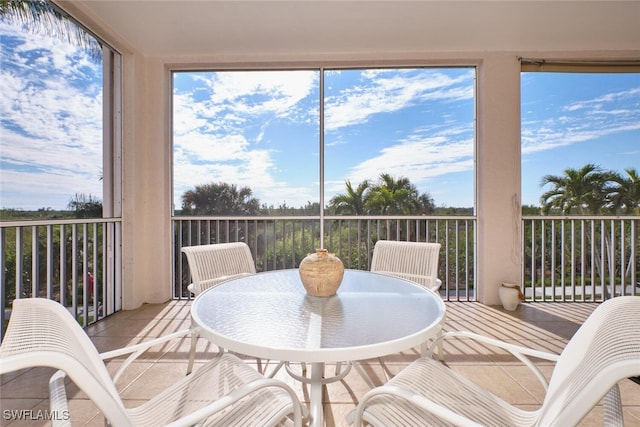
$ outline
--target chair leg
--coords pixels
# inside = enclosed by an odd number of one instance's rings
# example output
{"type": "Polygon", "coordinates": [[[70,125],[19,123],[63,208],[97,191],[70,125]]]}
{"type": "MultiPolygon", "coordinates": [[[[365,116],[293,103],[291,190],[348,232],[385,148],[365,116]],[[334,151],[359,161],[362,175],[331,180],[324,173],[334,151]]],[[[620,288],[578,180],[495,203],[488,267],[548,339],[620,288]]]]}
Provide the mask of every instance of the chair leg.
{"type": "Polygon", "coordinates": [[[603,400],[604,412],[603,426],[610,427],[624,427],[624,421],[620,391],[617,383],[605,396],[603,400]]]}
{"type": "Polygon", "coordinates": [[[342,362],[337,362],[335,368],[335,376],[338,376],[340,374],[342,367],[342,362]]]}
{"type": "Polygon", "coordinates": [[[196,334],[195,332],[191,334],[191,344],[190,349],[189,360],[186,375],[188,375],[192,372],[195,359],[196,346],[198,338],[197,332],[196,334]]]}
{"type": "Polygon", "coordinates": [[[376,386],[371,379],[364,370],[360,364],[356,361],[351,361],[353,362],[350,362],[352,366],[358,373],[367,384],[371,390],[372,389],[376,387],[376,386]]]}
{"type": "MultiPolygon", "coordinates": [[[[284,361],[280,361],[276,366],[272,372],[268,376],[268,378],[273,378],[277,373],[285,364],[285,362],[284,361]]],[[[266,375],[266,371],[264,374],[266,375]]]]}
{"type": "MultiPolygon", "coordinates": [[[[442,340],[438,343],[437,348],[438,355],[437,359],[440,361],[443,361],[444,357],[443,346],[444,341],[442,340]]],[[[442,329],[439,329],[437,337],[442,336],[443,332],[442,333],[442,329]]]]}

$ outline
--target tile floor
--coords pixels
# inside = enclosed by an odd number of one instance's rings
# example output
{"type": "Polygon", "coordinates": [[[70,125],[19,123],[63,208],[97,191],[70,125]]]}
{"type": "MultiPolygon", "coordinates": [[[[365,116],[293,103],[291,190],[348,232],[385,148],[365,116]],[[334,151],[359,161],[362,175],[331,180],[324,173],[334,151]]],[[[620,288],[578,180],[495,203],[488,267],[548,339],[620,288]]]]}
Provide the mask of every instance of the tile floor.
{"type": "MultiPolygon", "coordinates": [[[[465,302],[449,302],[447,306],[447,319],[445,330],[465,329],[548,351],[559,352],[578,327],[597,305],[589,303],[555,304],[542,303],[523,304],[514,312],[507,312],[500,308],[465,302]]],[[[445,344],[445,362],[510,402],[524,408],[536,408],[541,402],[544,390],[525,367],[503,352],[462,341],[445,344]]],[[[188,301],[175,301],[159,305],[146,305],[136,310],[118,313],[86,329],[98,349],[104,351],[169,333],[190,326],[188,301]]],[[[118,383],[126,405],[134,406],[166,386],[170,381],[184,375],[190,343],[185,339],[173,353],[161,352],[146,355],[132,366],[118,383]]],[[[34,416],[27,420],[18,420],[12,415],[24,410],[31,410],[30,414],[37,415],[39,410],[48,410],[47,382],[52,370],[41,368],[2,376],[0,392],[1,425],[37,427],[49,423],[34,416]]],[[[328,385],[325,394],[325,414],[327,426],[344,426],[346,416],[367,388],[356,372],[352,371],[344,380],[328,385]]],[[[363,361],[363,367],[374,381],[380,385],[418,356],[417,348],[377,360],[363,361]]],[[[94,405],[71,385],[68,389],[73,426],[103,426],[103,419],[94,405]]],[[[626,426],[640,426],[640,386],[626,379],[621,384],[626,426]]],[[[292,385],[299,393],[301,400],[308,401],[308,394],[305,388],[288,376],[283,370],[276,376],[292,385]]],[[[202,339],[198,343],[197,360],[204,361],[217,349],[202,339]]],[[[596,407],[580,426],[602,425],[601,407],[596,407]]],[[[275,364],[262,361],[259,368],[270,370],[275,364]]],[[[246,358],[247,363],[258,366],[256,359],[246,358]]],[[[543,367],[546,374],[551,372],[552,364],[543,367]]]]}

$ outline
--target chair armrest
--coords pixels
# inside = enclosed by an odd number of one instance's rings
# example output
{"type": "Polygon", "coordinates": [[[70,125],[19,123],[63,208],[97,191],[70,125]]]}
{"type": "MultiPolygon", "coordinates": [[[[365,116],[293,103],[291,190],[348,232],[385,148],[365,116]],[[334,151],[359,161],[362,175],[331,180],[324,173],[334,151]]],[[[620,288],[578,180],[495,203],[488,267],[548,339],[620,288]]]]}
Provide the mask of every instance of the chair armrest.
{"type": "Polygon", "coordinates": [[[369,391],[361,400],[355,409],[355,413],[349,414],[348,418],[354,417],[353,424],[356,426],[363,426],[362,420],[364,409],[368,401],[380,395],[390,395],[405,400],[413,405],[417,406],[437,416],[443,420],[447,421],[457,426],[472,427],[484,427],[480,424],[476,423],[425,397],[399,387],[391,385],[383,385],[369,391]]]}
{"type": "Polygon", "coordinates": [[[294,426],[301,426],[302,420],[308,416],[308,409],[300,403],[294,390],[286,384],[278,380],[267,378],[260,378],[252,381],[236,389],[232,392],[205,406],[165,426],[166,427],[189,427],[195,425],[199,425],[201,421],[216,413],[220,412],[222,409],[259,390],[274,387],[283,389],[290,395],[294,404],[294,426]]]}
{"type": "Polygon", "coordinates": [[[129,354],[130,355],[122,364],[118,369],[113,376],[113,382],[116,383],[119,378],[128,367],[134,361],[151,347],[156,345],[165,343],[190,334],[197,333],[197,328],[192,328],[179,331],[154,339],[137,344],[101,353],[100,356],[103,360],[106,360],[129,354]]]}
{"type": "Polygon", "coordinates": [[[555,362],[559,359],[559,355],[509,343],[504,341],[467,331],[456,331],[445,333],[437,337],[431,344],[426,354],[427,356],[432,357],[434,347],[441,344],[445,339],[452,338],[469,338],[479,342],[503,349],[509,352],[530,369],[542,384],[546,391],[548,387],[548,381],[537,366],[532,362],[531,357],[555,362]]]}

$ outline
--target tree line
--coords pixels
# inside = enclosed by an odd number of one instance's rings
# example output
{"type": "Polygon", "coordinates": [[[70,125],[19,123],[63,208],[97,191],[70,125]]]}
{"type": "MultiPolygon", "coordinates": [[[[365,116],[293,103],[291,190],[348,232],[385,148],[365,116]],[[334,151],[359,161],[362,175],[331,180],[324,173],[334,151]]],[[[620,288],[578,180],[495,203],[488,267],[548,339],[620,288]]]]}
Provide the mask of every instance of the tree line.
{"type": "Polygon", "coordinates": [[[0,220],[5,221],[28,219],[34,220],[39,219],[43,220],[60,219],[103,218],[103,205],[102,200],[98,197],[90,194],[76,193],[69,201],[67,205],[67,210],[55,210],[51,208],[40,208],[35,211],[25,211],[17,209],[0,209],[0,220]]]}
{"type": "MultiPolygon", "coordinates": [[[[346,191],[331,198],[327,208],[329,214],[342,215],[426,215],[433,214],[435,210],[434,201],[427,192],[420,193],[416,186],[407,178],[403,177],[396,178],[383,172],[376,181],[365,180],[354,188],[350,181],[346,181],[346,191]]],[[[233,215],[237,216],[248,215],[315,215],[319,214],[319,204],[310,202],[300,208],[289,207],[284,203],[277,207],[261,204],[259,200],[253,196],[253,191],[248,186],[238,188],[235,184],[221,182],[200,185],[182,194],[182,215],[233,215]]]]}
{"type": "MultiPolygon", "coordinates": [[[[527,215],[640,215],[640,175],[635,167],[626,168],[623,173],[607,170],[591,163],[577,169],[571,168],[565,169],[561,175],[545,175],[541,180],[541,187],[551,186],[540,196],[540,206],[523,206],[523,213],[527,215]]],[[[345,191],[336,195],[329,200],[326,211],[330,215],[435,215],[472,214],[472,208],[436,207],[433,199],[428,192],[421,192],[405,177],[395,177],[383,172],[376,181],[366,180],[354,185],[348,179],[345,183],[345,191]]],[[[285,202],[277,206],[261,203],[250,187],[219,182],[198,185],[182,194],[181,215],[261,216],[318,215],[320,211],[319,203],[309,201],[306,205],[299,207],[288,206],[285,202]]],[[[53,211],[46,207],[33,212],[10,209],[0,209],[0,220],[23,218],[28,214],[28,218],[98,218],[102,216],[102,201],[93,195],[75,194],[67,205],[68,211],[53,211]]]]}
{"type": "MultiPolygon", "coordinates": [[[[523,205],[523,213],[530,215],[540,214],[585,215],[640,215],[640,175],[636,168],[626,168],[623,174],[602,168],[591,163],[577,169],[571,168],[565,169],[561,175],[545,175],[541,180],[541,187],[551,186],[540,196],[540,207],[523,205]]],[[[365,180],[356,185],[347,179],[345,191],[331,198],[327,207],[329,215],[432,215],[436,212],[450,214],[451,208],[436,208],[433,198],[426,192],[420,193],[417,188],[408,178],[402,177],[397,178],[383,172],[376,181],[365,180]]],[[[318,203],[308,202],[306,206],[299,208],[290,207],[285,203],[277,207],[261,204],[249,187],[238,187],[233,184],[221,183],[213,183],[198,186],[182,195],[182,215],[318,215],[320,207],[318,203]]]]}

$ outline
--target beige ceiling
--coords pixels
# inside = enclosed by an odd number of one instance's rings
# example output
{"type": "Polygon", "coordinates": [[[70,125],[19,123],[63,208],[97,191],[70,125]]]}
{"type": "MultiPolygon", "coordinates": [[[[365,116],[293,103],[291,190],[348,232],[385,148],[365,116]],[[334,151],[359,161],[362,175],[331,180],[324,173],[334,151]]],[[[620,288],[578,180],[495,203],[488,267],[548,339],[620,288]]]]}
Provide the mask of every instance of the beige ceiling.
{"type": "MultiPolygon", "coordinates": [[[[300,0],[295,1],[137,0],[71,0],[74,5],[105,24],[141,53],[152,56],[227,54],[239,55],[380,53],[389,52],[547,51],[553,50],[640,50],[640,1],[456,1],[363,1],[322,1],[300,0]]],[[[58,1],[63,6],[68,2],[58,1]]]]}

